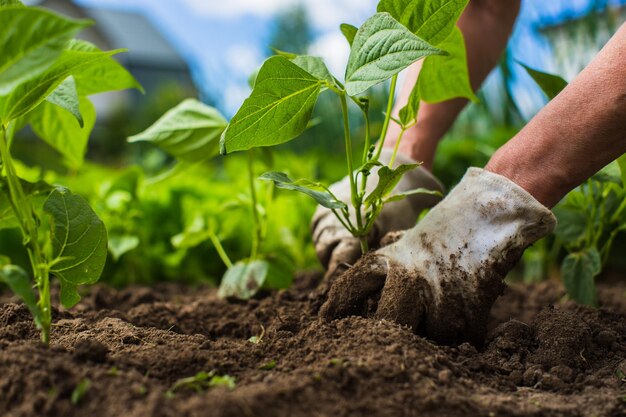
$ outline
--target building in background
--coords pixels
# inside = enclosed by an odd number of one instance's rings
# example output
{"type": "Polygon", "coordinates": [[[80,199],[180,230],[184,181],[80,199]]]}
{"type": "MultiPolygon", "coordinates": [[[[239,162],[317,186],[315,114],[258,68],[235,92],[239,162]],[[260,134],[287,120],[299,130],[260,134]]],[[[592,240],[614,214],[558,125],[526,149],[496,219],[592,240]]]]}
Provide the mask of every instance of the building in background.
{"type": "Polygon", "coordinates": [[[30,0],[27,4],[41,6],[71,17],[92,19],[97,23],[79,33],[78,37],[93,43],[103,50],[124,49],[129,51],[115,56],[135,77],[145,89],[145,95],[133,90],[107,93],[91,97],[98,111],[99,120],[106,119],[120,110],[120,108],[141,106],[158,94],[164,85],[175,86],[184,92],[183,97],[197,94],[188,65],[179,53],[151,22],[142,14],[127,10],[116,10],[93,7],[83,7],[70,0],[30,0]]]}

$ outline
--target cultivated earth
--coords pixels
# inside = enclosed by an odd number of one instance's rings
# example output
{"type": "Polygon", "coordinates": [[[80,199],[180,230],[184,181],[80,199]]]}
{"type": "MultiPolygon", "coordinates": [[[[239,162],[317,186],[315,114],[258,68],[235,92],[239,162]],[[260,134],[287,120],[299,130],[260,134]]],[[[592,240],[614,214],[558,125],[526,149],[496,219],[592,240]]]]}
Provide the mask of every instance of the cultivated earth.
{"type": "Polygon", "coordinates": [[[217,299],[214,290],[169,286],[116,290],[96,285],[72,311],[55,311],[50,348],[42,347],[27,309],[8,296],[0,299],[0,416],[429,416],[626,416],[626,285],[606,283],[600,286],[601,309],[593,309],[562,301],[564,290],[553,282],[509,289],[493,309],[489,335],[483,346],[440,346],[392,323],[357,316],[329,323],[318,321],[317,313],[325,298],[324,290],[316,289],[319,276],[304,273],[289,291],[263,294],[248,302],[228,302],[217,299]],[[211,370],[217,375],[231,375],[236,381],[235,389],[219,386],[198,391],[184,385],[168,393],[178,380],[211,370]]]}

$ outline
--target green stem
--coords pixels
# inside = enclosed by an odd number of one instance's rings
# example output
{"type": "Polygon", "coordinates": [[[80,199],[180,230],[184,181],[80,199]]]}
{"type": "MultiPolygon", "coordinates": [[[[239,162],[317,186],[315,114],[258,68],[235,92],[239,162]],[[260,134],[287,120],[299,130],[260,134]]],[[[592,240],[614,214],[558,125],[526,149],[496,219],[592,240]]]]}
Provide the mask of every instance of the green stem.
{"type": "Polygon", "coordinates": [[[247,155],[248,163],[248,174],[251,202],[251,206],[254,225],[252,246],[250,259],[254,261],[257,257],[261,243],[261,223],[257,206],[258,203],[255,186],[255,182],[253,166],[253,156],[250,150],[247,155]]]}
{"type": "Polygon", "coordinates": [[[347,161],[351,192],[351,201],[355,211],[357,225],[356,230],[361,243],[361,247],[364,254],[367,250],[367,237],[362,235],[363,227],[363,222],[361,210],[362,202],[362,196],[360,196],[355,179],[353,163],[352,144],[349,122],[347,104],[346,95],[344,92],[340,97],[343,118],[344,130],[344,135],[347,161]]]}
{"type": "Polygon", "coordinates": [[[406,129],[403,127],[400,132],[395,144],[394,148],[389,164],[389,168],[393,168],[394,163],[398,152],[400,143],[404,133],[405,133],[406,129]]]}
{"type": "Polygon", "coordinates": [[[218,237],[212,231],[210,232],[209,233],[209,237],[215,248],[220,258],[226,266],[227,268],[231,268],[233,265],[232,261],[231,261],[223,247],[218,237]]]}
{"type": "Polygon", "coordinates": [[[391,79],[391,83],[390,90],[384,122],[380,137],[376,154],[376,160],[378,160],[382,151],[385,138],[387,133],[391,118],[391,114],[393,109],[393,104],[398,75],[396,73],[391,79]]]}
{"type": "Polygon", "coordinates": [[[35,279],[35,283],[39,294],[38,304],[41,315],[41,339],[44,344],[48,345],[51,320],[51,306],[48,268],[40,246],[38,242],[38,224],[35,212],[26,196],[12,161],[8,145],[7,126],[2,126],[2,136],[0,143],[0,157],[2,161],[9,190],[9,198],[14,212],[19,222],[23,237],[23,242],[26,247],[35,279]]]}

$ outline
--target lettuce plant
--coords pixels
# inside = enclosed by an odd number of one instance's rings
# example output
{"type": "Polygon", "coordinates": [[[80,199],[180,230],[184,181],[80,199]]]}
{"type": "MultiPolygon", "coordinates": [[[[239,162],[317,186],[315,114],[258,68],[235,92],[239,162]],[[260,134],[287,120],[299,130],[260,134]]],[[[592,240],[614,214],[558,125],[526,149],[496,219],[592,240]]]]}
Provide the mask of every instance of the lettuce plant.
{"type": "Polygon", "coordinates": [[[346,229],[360,239],[363,252],[367,251],[367,237],[384,205],[415,193],[429,193],[433,191],[419,189],[400,195],[390,195],[404,173],[416,168],[419,164],[405,164],[393,167],[400,140],[405,131],[415,124],[420,102],[440,102],[456,97],[463,97],[476,100],[469,82],[464,41],[456,22],[467,4],[467,0],[382,0],[378,5],[378,11],[359,28],[343,23],[340,28],[351,48],[343,82],[331,74],[321,58],[280,52],[266,61],[259,70],[252,92],[230,122],[221,137],[220,148],[222,154],[260,147],[274,146],[294,139],[303,132],[310,120],[318,96],[327,90],[337,96],[341,104],[346,156],[346,171],[351,185],[351,200],[349,205],[337,198],[326,185],[304,179],[293,180],[282,172],[269,172],[262,175],[261,179],[273,181],[278,187],[303,192],[334,213],[346,229]],[[383,126],[377,145],[372,142],[369,115],[369,99],[365,94],[369,88],[389,80],[391,84],[383,126]],[[406,106],[401,109],[397,118],[391,115],[398,73],[419,59],[424,60],[419,77],[413,88],[406,106]],[[353,103],[361,111],[365,125],[362,155],[359,161],[353,160],[353,140],[348,115],[348,103],[353,103]],[[389,165],[385,166],[379,161],[385,136],[391,123],[397,123],[402,129],[389,165]],[[367,191],[367,178],[377,167],[378,182],[373,190],[367,191]]]}
{"type": "Polygon", "coordinates": [[[62,155],[66,164],[75,170],[82,164],[89,135],[95,121],[95,109],[88,96],[102,92],[134,87],[141,88],[132,76],[111,57],[120,51],[103,52],[90,43],[72,39],[81,29],[91,25],[90,21],[69,19],[43,9],[26,7],[16,0],[0,0],[0,117],[0,228],[19,228],[30,260],[31,274],[5,257],[0,257],[0,281],[8,285],[14,293],[22,299],[30,311],[44,343],[48,344],[51,322],[50,274],[60,281],[60,301],[67,308],[81,300],[76,287],[98,281],[106,259],[107,235],[104,225],[83,198],[62,187],[56,187],[41,181],[32,184],[19,177],[17,161],[10,154],[16,131],[29,124],[32,131],[62,155]]]}

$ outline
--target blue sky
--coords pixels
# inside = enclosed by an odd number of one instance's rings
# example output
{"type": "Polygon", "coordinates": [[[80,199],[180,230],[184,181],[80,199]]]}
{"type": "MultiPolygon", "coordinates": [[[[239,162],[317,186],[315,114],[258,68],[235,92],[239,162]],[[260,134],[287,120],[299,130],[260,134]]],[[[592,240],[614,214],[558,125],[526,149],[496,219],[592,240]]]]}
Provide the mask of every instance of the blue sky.
{"type": "MultiPolygon", "coordinates": [[[[147,16],[162,32],[187,61],[192,69],[194,78],[201,90],[210,91],[225,114],[232,115],[249,92],[247,85],[248,75],[262,62],[272,29],[273,16],[280,10],[297,2],[304,4],[308,12],[316,35],[310,53],[323,56],[335,74],[341,77],[348,52],[347,44],[338,30],[338,25],[343,22],[359,25],[375,11],[377,0],[138,0],[75,0],[75,2],[87,6],[137,11],[147,16]]],[[[521,13],[511,40],[512,49],[516,59],[535,67],[550,70],[550,50],[548,44],[535,32],[538,26],[552,22],[584,15],[595,0],[524,0],[521,13]]],[[[603,0],[611,4],[625,4],[626,0],[603,0]]],[[[533,92],[527,99],[532,100],[533,92]]]]}

